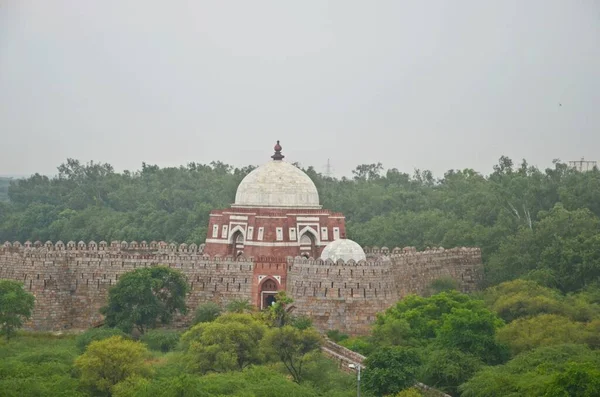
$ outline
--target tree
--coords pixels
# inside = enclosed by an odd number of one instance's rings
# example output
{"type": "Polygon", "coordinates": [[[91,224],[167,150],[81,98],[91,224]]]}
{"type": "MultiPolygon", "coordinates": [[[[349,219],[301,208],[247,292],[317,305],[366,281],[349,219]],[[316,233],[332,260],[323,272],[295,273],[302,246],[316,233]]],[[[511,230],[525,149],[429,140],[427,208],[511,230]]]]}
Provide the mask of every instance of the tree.
{"type": "Polygon", "coordinates": [[[422,343],[426,340],[435,338],[437,329],[441,326],[444,319],[444,315],[449,313],[454,309],[465,309],[472,311],[490,313],[484,306],[484,302],[455,291],[447,291],[426,298],[414,295],[409,295],[405,297],[383,313],[378,315],[373,332],[375,340],[382,345],[410,345],[422,343]]]}
{"type": "Polygon", "coordinates": [[[260,348],[260,343],[266,331],[266,326],[248,314],[227,313],[210,322],[197,324],[181,336],[181,345],[184,352],[184,357],[187,366],[190,371],[203,374],[209,372],[223,372],[243,369],[251,364],[261,363],[264,359],[264,355],[260,348]]]}
{"type": "Polygon", "coordinates": [[[493,313],[487,309],[473,310],[462,308],[453,308],[450,313],[444,314],[441,326],[437,331],[436,343],[447,348],[459,349],[461,351],[478,357],[488,364],[497,364],[505,361],[508,357],[508,352],[506,347],[496,341],[496,330],[505,323],[493,313]]]}
{"type": "Polygon", "coordinates": [[[364,379],[364,388],[377,396],[382,396],[396,393],[414,385],[416,375],[420,362],[418,355],[413,349],[398,347],[380,349],[369,355],[365,362],[364,379]]]}
{"type": "Polygon", "coordinates": [[[552,397],[591,397],[600,395],[600,370],[588,363],[575,363],[571,362],[566,365],[565,371],[555,375],[553,380],[548,386],[545,396],[552,397]]]}
{"type": "Polygon", "coordinates": [[[23,284],[19,282],[11,280],[4,280],[0,279],[0,335],[4,335],[7,341],[15,334],[16,329],[20,328],[24,319],[28,319],[31,316],[35,300],[34,296],[23,289],[23,284]]]}
{"type": "Polygon", "coordinates": [[[114,336],[110,338],[92,342],[88,347],[85,353],[75,360],[75,367],[81,372],[80,380],[83,386],[100,393],[103,395],[110,395],[112,388],[118,383],[131,376],[149,376],[152,372],[150,367],[146,360],[150,357],[150,353],[142,343],[124,339],[119,336],[114,336]]]}
{"type": "Polygon", "coordinates": [[[437,345],[432,345],[431,349],[427,353],[422,367],[419,372],[419,380],[430,386],[443,391],[452,395],[458,395],[458,387],[463,383],[470,378],[484,365],[482,360],[478,357],[471,354],[465,353],[458,349],[444,348],[437,345]]]}
{"type": "Polygon", "coordinates": [[[525,317],[545,313],[563,313],[564,309],[561,300],[562,297],[559,291],[550,288],[544,287],[532,281],[519,279],[502,283],[488,289],[484,292],[484,299],[489,307],[496,312],[506,321],[509,322],[521,317],[525,317]]]}
{"type": "Polygon", "coordinates": [[[273,326],[277,327],[281,327],[287,324],[290,320],[290,315],[287,310],[288,306],[293,303],[293,299],[287,296],[286,291],[279,291],[275,297],[275,301],[269,308],[269,316],[271,319],[273,326]]]}
{"type": "Polygon", "coordinates": [[[564,372],[569,362],[588,364],[597,369],[600,365],[600,355],[597,351],[593,351],[583,345],[566,344],[562,345],[543,347],[527,352],[522,353],[503,365],[484,367],[458,388],[462,397],[516,396],[544,396],[549,385],[555,381],[555,375],[564,372]]]}
{"type": "Polygon", "coordinates": [[[321,338],[318,332],[313,328],[300,330],[291,326],[285,326],[278,328],[274,328],[268,331],[262,342],[263,348],[282,362],[297,384],[303,379],[303,366],[309,359],[312,354],[318,352],[321,344],[321,338]]]}
{"type": "Polygon", "coordinates": [[[182,273],[163,266],[144,268],[129,272],[121,276],[117,284],[109,290],[108,304],[100,310],[106,316],[105,321],[108,326],[119,328],[129,333],[134,327],[142,334],[149,328],[153,328],[158,324],[168,324],[172,321],[173,315],[177,312],[184,314],[188,311],[184,301],[189,287],[182,273]]]}
{"type": "Polygon", "coordinates": [[[519,354],[525,351],[532,350],[538,347],[545,346],[558,345],[568,343],[584,343],[589,335],[584,323],[575,322],[563,316],[551,314],[543,314],[531,317],[518,319],[500,329],[497,337],[499,341],[508,345],[513,355],[519,354]]]}

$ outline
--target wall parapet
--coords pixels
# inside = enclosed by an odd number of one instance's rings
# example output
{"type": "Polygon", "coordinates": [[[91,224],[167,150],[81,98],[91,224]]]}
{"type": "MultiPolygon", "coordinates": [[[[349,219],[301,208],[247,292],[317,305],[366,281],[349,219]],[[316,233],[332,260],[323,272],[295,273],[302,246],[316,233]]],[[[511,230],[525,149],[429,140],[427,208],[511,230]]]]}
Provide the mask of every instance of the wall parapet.
{"type": "Polygon", "coordinates": [[[188,254],[202,257],[202,260],[249,262],[280,263],[327,266],[389,266],[389,259],[404,258],[419,256],[427,256],[444,254],[446,256],[458,255],[481,256],[481,249],[472,247],[457,247],[445,250],[443,247],[429,248],[423,251],[417,251],[415,247],[394,248],[390,250],[386,247],[364,247],[365,253],[371,257],[366,260],[356,262],[352,260],[348,261],[339,260],[335,262],[330,260],[324,261],[318,258],[290,257],[273,257],[269,256],[249,257],[242,255],[236,257],[232,256],[209,256],[203,254],[205,244],[178,244],[161,241],[141,242],[133,241],[129,242],[113,240],[110,244],[103,240],[97,243],[93,240],[87,243],[70,241],[65,244],[60,240],[55,243],[48,241],[44,243],[38,240],[34,242],[28,241],[24,243],[17,241],[12,243],[7,241],[0,245],[0,251],[49,253],[54,252],[80,252],[89,254],[114,253],[137,256],[142,255],[149,255],[188,254]]]}

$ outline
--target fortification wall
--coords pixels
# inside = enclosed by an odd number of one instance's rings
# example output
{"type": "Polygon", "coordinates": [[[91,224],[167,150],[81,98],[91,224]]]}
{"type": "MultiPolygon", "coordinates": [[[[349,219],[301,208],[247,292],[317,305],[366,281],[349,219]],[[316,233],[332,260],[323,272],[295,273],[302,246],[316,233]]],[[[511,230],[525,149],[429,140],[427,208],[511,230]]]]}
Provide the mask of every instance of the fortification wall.
{"type": "Polygon", "coordinates": [[[243,258],[235,259],[204,256],[196,247],[177,246],[155,243],[142,247],[136,243],[115,242],[110,245],[92,243],[67,246],[59,242],[55,244],[4,244],[0,249],[0,278],[14,279],[24,282],[24,287],[35,295],[36,301],[33,316],[27,327],[39,330],[85,329],[103,320],[98,310],[106,303],[108,288],[116,283],[120,275],[140,267],[164,265],[180,270],[186,275],[191,288],[187,303],[191,314],[199,303],[210,301],[223,305],[234,299],[247,299],[251,294],[253,270],[253,263],[243,258]]]}
{"type": "Polygon", "coordinates": [[[6,243],[0,247],[0,277],[22,281],[27,289],[35,295],[36,303],[31,321],[26,325],[30,328],[41,330],[83,329],[103,321],[98,309],[105,304],[109,287],[117,283],[120,275],[140,267],[164,265],[180,270],[186,275],[191,288],[187,302],[191,314],[200,303],[212,301],[224,306],[233,299],[247,299],[257,304],[260,277],[273,276],[294,300],[295,313],[310,316],[318,328],[325,329],[337,329],[350,334],[362,334],[367,333],[378,312],[385,310],[406,294],[424,292],[431,281],[444,276],[450,276],[458,281],[461,289],[466,292],[474,290],[481,275],[481,252],[474,248],[436,249],[419,252],[411,248],[400,249],[374,248],[366,250],[368,257],[380,259],[345,263],[298,258],[223,258],[203,255],[201,246],[180,244],[122,242],[78,243],[6,243]]]}
{"type": "Polygon", "coordinates": [[[366,249],[369,258],[380,258],[379,262],[371,260],[356,262],[330,261],[295,259],[288,273],[288,291],[294,300],[296,313],[309,316],[320,329],[336,329],[352,335],[368,333],[377,313],[387,309],[404,296],[408,294],[423,294],[433,281],[442,277],[451,277],[457,281],[462,292],[474,291],[481,276],[482,265],[480,250],[476,248],[432,249],[420,252],[410,247],[403,249],[396,248],[392,250],[384,248],[366,249]]]}
{"type": "Polygon", "coordinates": [[[475,291],[482,276],[482,267],[481,252],[479,248],[467,248],[463,247],[450,249],[438,248],[418,252],[413,248],[405,248],[402,253],[394,253],[390,255],[390,259],[393,263],[393,276],[399,299],[408,294],[423,294],[432,281],[444,277],[450,277],[458,282],[459,289],[463,292],[470,292],[475,291]]]}
{"type": "Polygon", "coordinates": [[[398,297],[393,279],[392,264],[389,260],[373,262],[362,261],[357,263],[353,261],[346,262],[340,261],[336,262],[296,258],[289,269],[288,274],[288,292],[294,300],[296,314],[310,316],[317,327],[323,329],[336,329],[352,334],[363,334],[369,331],[369,326],[375,319],[376,313],[385,309],[394,303],[398,297]]]}

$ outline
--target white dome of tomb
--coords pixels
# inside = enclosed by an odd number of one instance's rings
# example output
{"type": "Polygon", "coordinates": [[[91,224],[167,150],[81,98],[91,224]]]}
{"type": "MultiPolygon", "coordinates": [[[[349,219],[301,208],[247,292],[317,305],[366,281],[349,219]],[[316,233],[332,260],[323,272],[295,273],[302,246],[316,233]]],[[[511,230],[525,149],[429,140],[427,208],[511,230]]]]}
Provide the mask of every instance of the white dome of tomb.
{"type": "Polygon", "coordinates": [[[361,246],[353,240],[347,239],[340,239],[333,241],[326,245],[321,254],[321,259],[326,260],[330,259],[335,262],[340,259],[346,261],[353,260],[357,262],[361,260],[365,260],[366,256],[361,246]]]}
{"type": "Polygon", "coordinates": [[[272,156],[273,160],[259,167],[248,174],[240,183],[237,190],[233,207],[270,207],[293,208],[306,208],[317,209],[321,208],[317,188],[310,178],[300,169],[282,160],[281,149],[278,142],[275,148],[276,153],[272,156]]]}

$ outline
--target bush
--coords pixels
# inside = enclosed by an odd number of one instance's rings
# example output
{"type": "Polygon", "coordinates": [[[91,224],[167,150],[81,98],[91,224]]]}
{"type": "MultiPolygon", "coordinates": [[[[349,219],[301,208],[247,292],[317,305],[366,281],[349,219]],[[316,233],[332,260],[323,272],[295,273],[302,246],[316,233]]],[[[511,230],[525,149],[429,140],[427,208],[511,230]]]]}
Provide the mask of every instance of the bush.
{"type": "Polygon", "coordinates": [[[370,354],[376,347],[369,339],[368,337],[351,337],[340,342],[339,344],[353,351],[366,356],[370,354]]]}
{"type": "Polygon", "coordinates": [[[198,308],[196,309],[193,321],[193,325],[200,323],[209,322],[213,321],[220,315],[222,310],[220,306],[213,302],[208,302],[198,306],[198,308]]]}
{"type": "Polygon", "coordinates": [[[87,330],[83,333],[77,336],[75,343],[80,353],[84,352],[89,344],[94,341],[97,341],[109,338],[113,336],[120,336],[124,338],[130,338],[129,336],[119,329],[113,328],[92,328],[87,330]]]}
{"type": "Polygon", "coordinates": [[[85,353],[75,360],[75,366],[80,373],[80,384],[96,394],[111,394],[112,388],[118,383],[131,376],[147,377],[153,373],[148,361],[150,353],[142,343],[124,339],[118,335],[107,339],[92,342],[88,347],[85,353]]]}
{"type": "Polygon", "coordinates": [[[304,330],[309,328],[313,325],[312,321],[309,317],[305,316],[297,316],[292,318],[291,325],[297,329],[304,330]]]}
{"type": "Polygon", "coordinates": [[[180,337],[179,333],[175,331],[161,330],[151,330],[146,333],[140,338],[142,342],[146,344],[150,349],[163,352],[167,352],[174,349],[177,345],[180,337]]]}
{"type": "Polygon", "coordinates": [[[330,330],[326,332],[327,337],[331,340],[335,342],[340,342],[349,338],[350,337],[346,334],[342,333],[338,330],[330,330]]]}

